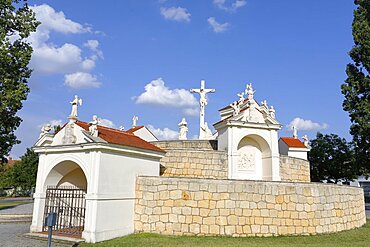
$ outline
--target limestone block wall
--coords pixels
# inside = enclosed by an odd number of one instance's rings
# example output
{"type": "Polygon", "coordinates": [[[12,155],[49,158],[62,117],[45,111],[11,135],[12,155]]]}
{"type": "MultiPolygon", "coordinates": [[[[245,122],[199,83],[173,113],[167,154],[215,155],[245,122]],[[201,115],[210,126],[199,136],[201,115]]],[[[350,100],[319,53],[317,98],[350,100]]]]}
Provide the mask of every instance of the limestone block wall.
{"type": "Polygon", "coordinates": [[[154,144],[167,152],[160,162],[161,166],[161,176],[168,177],[184,177],[207,178],[227,179],[227,156],[226,152],[216,151],[217,147],[217,141],[190,141],[174,141],[152,142],[154,144]]]}
{"type": "Polygon", "coordinates": [[[281,155],[280,158],[280,173],[281,179],[282,181],[291,182],[310,182],[310,165],[309,161],[297,158],[286,156],[281,155]]]}
{"type": "Polygon", "coordinates": [[[362,226],[366,221],[364,207],[364,197],[362,188],[323,184],[249,181],[153,177],[138,177],[136,187],[135,218],[135,232],[147,232],[176,235],[208,235],[251,236],[304,235],[342,231],[362,226]]]}

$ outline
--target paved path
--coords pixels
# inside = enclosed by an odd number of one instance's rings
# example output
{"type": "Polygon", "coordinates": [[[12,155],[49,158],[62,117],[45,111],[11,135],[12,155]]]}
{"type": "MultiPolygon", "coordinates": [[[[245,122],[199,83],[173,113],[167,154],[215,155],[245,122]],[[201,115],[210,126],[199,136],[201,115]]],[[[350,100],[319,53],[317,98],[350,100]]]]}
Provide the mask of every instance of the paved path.
{"type": "MultiPolygon", "coordinates": [[[[0,239],[1,243],[0,244],[1,246],[12,247],[43,247],[47,246],[47,242],[42,240],[31,239],[27,237],[23,236],[23,234],[29,232],[30,223],[7,223],[5,224],[0,224],[0,239]]],[[[57,243],[53,243],[52,246],[55,247],[71,247],[72,245],[63,244],[57,243]]]]}
{"type": "Polygon", "coordinates": [[[370,210],[366,211],[367,220],[368,218],[370,221],[370,210]]]}
{"type": "Polygon", "coordinates": [[[31,203],[16,206],[16,207],[0,210],[0,215],[13,215],[22,214],[27,215],[25,214],[32,215],[33,211],[33,203],[29,202],[31,203]]]}

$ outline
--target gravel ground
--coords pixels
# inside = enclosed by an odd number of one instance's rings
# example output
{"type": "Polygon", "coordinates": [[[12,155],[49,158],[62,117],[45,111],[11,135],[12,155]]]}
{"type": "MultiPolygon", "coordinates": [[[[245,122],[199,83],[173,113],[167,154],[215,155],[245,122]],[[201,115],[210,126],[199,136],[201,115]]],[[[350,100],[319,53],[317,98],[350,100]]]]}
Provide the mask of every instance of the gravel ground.
{"type": "MultiPolygon", "coordinates": [[[[29,232],[29,230],[30,224],[28,223],[8,223],[4,224],[0,224],[0,242],[1,240],[0,246],[13,247],[45,247],[47,244],[47,242],[42,240],[31,239],[27,237],[23,236],[23,234],[29,232]]],[[[57,243],[52,243],[52,247],[69,247],[73,245],[69,245],[57,243]]]]}

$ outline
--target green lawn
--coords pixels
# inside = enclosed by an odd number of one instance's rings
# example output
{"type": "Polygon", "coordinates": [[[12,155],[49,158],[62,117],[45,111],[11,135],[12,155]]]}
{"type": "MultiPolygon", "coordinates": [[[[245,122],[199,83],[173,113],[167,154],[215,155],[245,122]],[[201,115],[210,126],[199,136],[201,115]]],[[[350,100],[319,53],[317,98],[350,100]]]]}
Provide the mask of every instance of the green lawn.
{"type": "Polygon", "coordinates": [[[1,202],[0,200],[0,210],[14,207],[20,205],[28,203],[26,202],[1,202]]]}
{"type": "Polygon", "coordinates": [[[102,246],[106,247],[113,246],[136,246],[171,247],[191,246],[212,247],[231,246],[235,247],[239,246],[254,247],[260,247],[267,246],[275,247],[286,246],[297,247],[301,246],[340,247],[345,247],[354,246],[352,247],[370,246],[370,220],[364,227],[357,229],[342,232],[333,234],[327,234],[312,236],[284,237],[268,237],[264,238],[252,237],[239,238],[223,237],[191,237],[163,236],[155,234],[146,234],[148,233],[135,234],[96,244],[88,244],[84,243],[80,246],[87,247],[98,247],[102,246]]]}

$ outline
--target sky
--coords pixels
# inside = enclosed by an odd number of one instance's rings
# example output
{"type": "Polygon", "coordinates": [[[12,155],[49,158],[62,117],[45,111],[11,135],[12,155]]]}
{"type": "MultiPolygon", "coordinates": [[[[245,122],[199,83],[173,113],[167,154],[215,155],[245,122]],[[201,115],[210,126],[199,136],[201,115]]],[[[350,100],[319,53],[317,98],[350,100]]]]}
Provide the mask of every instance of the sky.
{"type": "Polygon", "coordinates": [[[71,110],[70,102],[76,94],[84,101],[78,112],[80,121],[91,121],[93,114],[101,118],[101,124],[111,127],[130,129],[133,115],[139,116],[138,125],[148,126],[159,139],[176,139],[178,135],[178,124],[184,116],[189,126],[188,138],[195,138],[199,133],[199,95],[191,94],[188,89],[199,87],[202,79],[206,80],[206,88],[216,88],[216,93],[209,94],[205,117],[210,126],[220,120],[218,110],[239,99],[237,94],[245,90],[247,83],[252,83],[255,90],[255,98],[258,102],[265,100],[276,109],[276,117],[282,126],[279,136],[292,136],[291,125],[297,125],[299,137],[307,134],[312,140],[318,131],[325,133],[333,133],[350,140],[348,114],[342,110],[343,96],[340,91],[340,86],[346,78],[345,67],[350,61],[348,54],[353,45],[351,30],[354,6],[353,1],[343,0],[330,1],[312,0],[263,1],[259,0],[206,0],[198,1],[172,0],[76,1],[34,1],[27,1],[42,23],[29,39],[34,50],[30,66],[34,70],[29,82],[31,91],[19,114],[24,121],[15,133],[22,143],[12,149],[11,156],[18,158],[37,141],[42,125],[47,124],[64,124],[71,110]]]}

